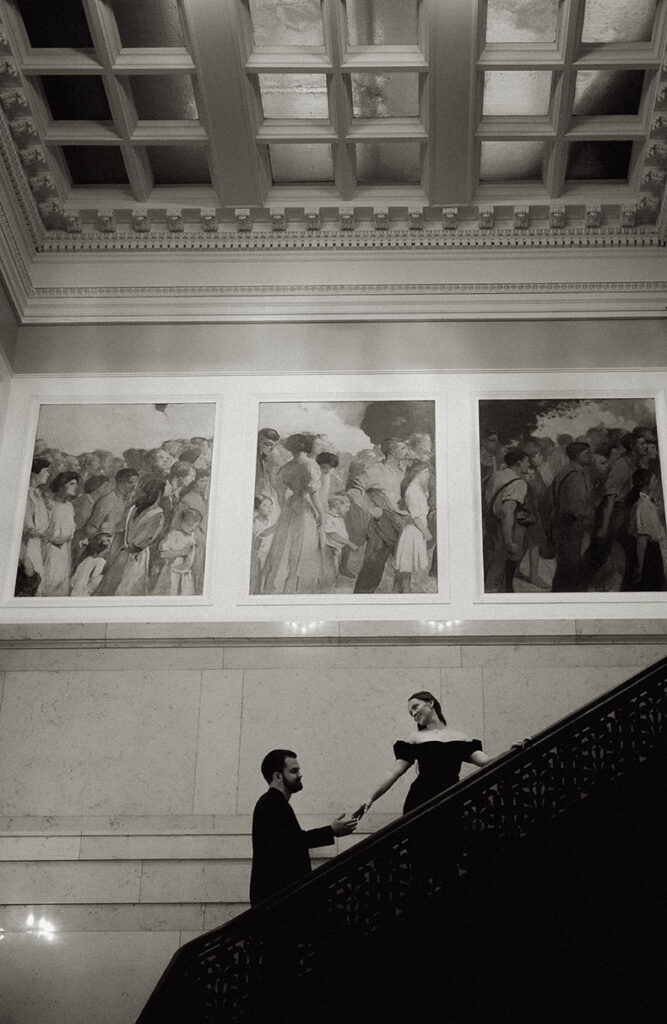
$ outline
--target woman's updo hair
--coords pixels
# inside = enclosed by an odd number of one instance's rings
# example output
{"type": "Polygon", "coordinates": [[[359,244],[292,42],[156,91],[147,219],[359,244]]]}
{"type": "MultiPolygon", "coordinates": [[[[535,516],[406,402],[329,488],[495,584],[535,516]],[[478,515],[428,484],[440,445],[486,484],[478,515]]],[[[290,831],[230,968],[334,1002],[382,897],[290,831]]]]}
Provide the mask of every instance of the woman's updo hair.
{"type": "Polygon", "coordinates": [[[414,693],[408,698],[409,700],[416,699],[427,702],[431,702],[436,715],[443,724],[448,725],[442,711],[441,705],[437,698],[429,691],[419,691],[414,693]]]}
{"type": "Polygon", "coordinates": [[[315,437],[312,433],[298,433],[289,436],[284,440],[283,445],[288,451],[294,455],[301,453],[311,454],[315,437]]]}

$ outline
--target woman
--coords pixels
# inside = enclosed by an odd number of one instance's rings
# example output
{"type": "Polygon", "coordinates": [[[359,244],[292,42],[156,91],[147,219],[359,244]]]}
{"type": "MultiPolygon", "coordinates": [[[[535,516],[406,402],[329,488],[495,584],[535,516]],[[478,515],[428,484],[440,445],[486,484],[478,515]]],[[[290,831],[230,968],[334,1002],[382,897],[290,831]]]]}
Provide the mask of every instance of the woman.
{"type": "Polygon", "coordinates": [[[428,484],[431,473],[431,464],[423,461],[417,461],[408,468],[401,484],[401,496],[403,505],[409,514],[409,518],[399,537],[396,549],[394,571],[394,593],[410,593],[412,575],[416,572],[426,572],[429,568],[429,556],[427,552],[427,544],[433,539],[427,525],[428,509],[428,484]]]}
{"type": "Polygon", "coordinates": [[[44,572],[44,539],[49,527],[50,516],[43,490],[48,481],[51,463],[48,459],[35,457],[32,464],[25,511],[23,532],[20,555],[20,561],[27,577],[37,577],[32,595],[41,596],[43,592],[44,572]]]}
{"type": "Polygon", "coordinates": [[[462,733],[448,727],[438,700],[429,691],[420,691],[409,697],[408,710],[417,728],[405,741],[399,740],[394,745],[395,765],[354,814],[359,817],[403,775],[413,763],[418,765],[418,776],[409,789],[403,808],[404,813],[411,811],[458,781],[462,762],[467,762],[481,767],[492,759],[483,752],[480,740],[470,740],[462,733]]]}
{"type": "Polygon", "coordinates": [[[44,574],[42,596],[68,596],[70,592],[70,580],[72,573],[72,541],[75,531],[75,522],[73,500],[78,492],[80,476],[77,472],[65,470],[57,474],[49,484],[54,499],[49,510],[49,524],[44,536],[44,574]]]}
{"type": "Polygon", "coordinates": [[[134,505],[130,508],[126,523],[123,546],[108,566],[101,583],[96,592],[96,596],[126,595],[131,596],[146,596],[149,592],[150,547],[162,536],[165,524],[165,515],[160,503],[164,493],[166,481],[154,476],[140,478],[137,486],[134,505]]]}
{"type": "Polygon", "coordinates": [[[323,550],[323,525],[324,509],[320,498],[321,470],[312,456],[317,445],[318,435],[296,434],[285,439],[284,446],[294,457],[280,469],[277,482],[279,490],[288,496],[281,503],[281,512],[276,526],[273,543],[265,567],[265,574],[261,586],[261,593],[316,593],[321,591],[324,577],[323,550]]]}

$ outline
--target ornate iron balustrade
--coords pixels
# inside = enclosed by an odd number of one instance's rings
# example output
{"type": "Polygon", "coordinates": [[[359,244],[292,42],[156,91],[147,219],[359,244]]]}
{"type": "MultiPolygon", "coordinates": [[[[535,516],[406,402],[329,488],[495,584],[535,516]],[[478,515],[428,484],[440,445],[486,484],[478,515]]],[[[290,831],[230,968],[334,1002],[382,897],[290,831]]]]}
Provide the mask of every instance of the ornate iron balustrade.
{"type": "MultiPolygon", "coordinates": [[[[342,983],[344,969],[358,970],[360,960],[381,949],[388,936],[418,912],[422,921],[429,907],[446,905],[458,888],[475,879],[476,868],[488,857],[529,838],[612,783],[629,776],[659,753],[664,739],[667,658],[495,760],[491,764],[316,870],[309,878],[218,929],[183,946],[174,957],[136,1024],[214,1024],[221,1021],[259,1022],[282,1019],[280,1009],[293,1005],[293,992],[299,991],[312,1002],[342,983]]],[[[315,1019],[285,1009],[285,1020],[315,1019]]]]}

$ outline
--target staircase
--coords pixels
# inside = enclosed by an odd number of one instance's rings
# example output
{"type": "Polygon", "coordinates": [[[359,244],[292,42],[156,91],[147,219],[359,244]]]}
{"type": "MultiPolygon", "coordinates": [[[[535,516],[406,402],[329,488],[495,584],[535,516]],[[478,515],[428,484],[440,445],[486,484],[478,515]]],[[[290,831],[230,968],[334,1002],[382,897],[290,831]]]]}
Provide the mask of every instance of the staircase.
{"type": "Polygon", "coordinates": [[[664,1011],[665,916],[664,879],[667,851],[664,804],[667,763],[665,744],[667,658],[508,753],[422,807],[385,828],[314,872],[307,880],[178,950],[136,1024],[208,1024],[231,1021],[293,1024],[370,1021],[457,1024],[628,1024],[661,1016],[664,1011]]]}

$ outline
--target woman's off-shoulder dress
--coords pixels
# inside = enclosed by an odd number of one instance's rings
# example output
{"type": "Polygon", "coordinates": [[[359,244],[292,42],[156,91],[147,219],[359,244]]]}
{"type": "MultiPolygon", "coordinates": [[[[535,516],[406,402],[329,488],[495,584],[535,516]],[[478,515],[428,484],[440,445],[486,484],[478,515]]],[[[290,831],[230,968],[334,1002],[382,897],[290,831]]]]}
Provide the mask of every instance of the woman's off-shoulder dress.
{"type": "Polygon", "coordinates": [[[480,740],[473,740],[424,741],[417,743],[411,743],[404,741],[397,741],[393,748],[396,758],[418,766],[418,776],[410,787],[403,808],[403,813],[407,813],[429,800],[443,790],[458,782],[462,763],[468,760],[474,752],[483,750],[480,740]]]}

